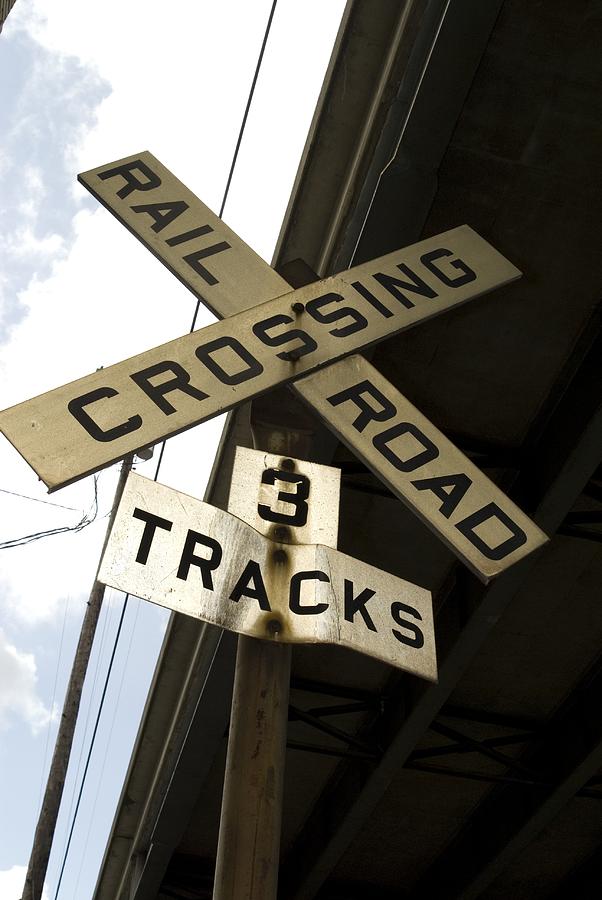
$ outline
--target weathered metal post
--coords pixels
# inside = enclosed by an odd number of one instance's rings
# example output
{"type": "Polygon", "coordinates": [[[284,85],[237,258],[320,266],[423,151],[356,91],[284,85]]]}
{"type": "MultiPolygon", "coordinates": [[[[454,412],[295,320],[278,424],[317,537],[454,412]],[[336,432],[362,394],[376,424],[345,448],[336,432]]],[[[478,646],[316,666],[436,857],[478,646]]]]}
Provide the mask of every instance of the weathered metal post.
{"type": "MultiPolygon", "coordinates": [[[[220,823],[213,898],[220,900],[276,900],[277,892],[292,646],[276,642],[280,626],[277,618],[266,618],[266,628],[272,637],[268,641],[239,635],[220,823]]],[[[310,459],[315,433],[313,418],[286,388],[272,393],[269,400],[258,398],[252,403],[251,424],[255,447],[286,456],[310,459]]],[[[309,283],[318,276],[300,260],[299,270],[282,272],[294,288],[309,283]]],[[[274,567],[285,569],[286,546],[274,550],[274,567]]],[[[290,529],[280,525],[281,530],[290,538],[290,529]]]]}
{"type": "MultiPolygon", "coordinates": [[[[213,898],[219,900],[276,900],[278,877],[291,658],[291,645],[277,642],[281,625],[278,617],[266,614],[266,640],[239,635],[222,805],[213,898]]],[[[275,545],[272,563],[275,570],[286,569],[286,547],[275,545]]],[[[282,432],[267,439],[270,448],[282,452],[282,432]]],[[[232,511],[232,498],[228,508],[232,511]]]]}
{"type": "MultiPolygon", "coordinates": [[[[243,636],[239,638],[215,877],[214,900],[275,900],[277,893],[291,657],[292,646],[276,642],[280,627],[278,619],[266,617],[266,628],[271,634],[272,640],[260,640],[243,636]]],[[[313,417],[283,388],[271,396],[267,403],[261,399],[254,401],[251,418],[255,446],[286,457],[310,458],[315,430],[313,417]]],[[[314,279],[313,271],[285,273],[294,287],[314,279]]],[[[286,544],[274,549],[274,568],[286,570],[286,544]]],[[[293,542],[292,530],[280,525],[280,537],[293,542]]],[[[277,527],[270,536],[280,540],[277,527]]]]}
{"type": "Polygon", "coordinates": [[[291,653],[291,645],[273,643],[242,635],[239,638],[223,798],[213,900],[275,900],[277,894],[284,766],[288,712],[291,653]]]}

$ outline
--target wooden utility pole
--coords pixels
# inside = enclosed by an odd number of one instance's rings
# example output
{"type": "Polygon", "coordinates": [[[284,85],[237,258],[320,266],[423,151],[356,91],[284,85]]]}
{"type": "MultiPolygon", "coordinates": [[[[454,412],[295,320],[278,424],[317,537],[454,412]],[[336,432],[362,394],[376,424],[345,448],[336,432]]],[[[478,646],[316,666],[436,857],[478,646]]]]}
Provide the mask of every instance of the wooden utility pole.
{"type": "MultiPolygon", "coordinates": [[[[69,761],[85,677],[106,587],[95,578],[88,600],[66,693],[57,736],[43,800],[36,828],[22,896],[22,900],[40,900],[42,893],[69,761]]],[[[103,545],[104,550],[133,460],[132,454],[123,461],[103,545]]]]}

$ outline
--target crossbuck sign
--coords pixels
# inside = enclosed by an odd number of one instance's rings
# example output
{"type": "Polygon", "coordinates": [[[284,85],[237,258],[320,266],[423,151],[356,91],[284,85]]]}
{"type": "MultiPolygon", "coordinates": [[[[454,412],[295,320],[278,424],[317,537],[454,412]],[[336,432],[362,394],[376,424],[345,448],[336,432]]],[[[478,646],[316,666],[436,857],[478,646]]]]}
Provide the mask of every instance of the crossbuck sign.
{"type": "Polygon", "coordinates": [[[299,289],[294,290],[147,151],[84,173],[79,180],[205,303],[224,320],[1,412],[0,428],[52,491],[144,447],[180,432],[286,382],[319,413],[329,427],[482,579],[488,580],[542,544],[547,538],[522,512],[364,359],[351,354],[519,277],[521,272],[466,225],[299,289]]]}

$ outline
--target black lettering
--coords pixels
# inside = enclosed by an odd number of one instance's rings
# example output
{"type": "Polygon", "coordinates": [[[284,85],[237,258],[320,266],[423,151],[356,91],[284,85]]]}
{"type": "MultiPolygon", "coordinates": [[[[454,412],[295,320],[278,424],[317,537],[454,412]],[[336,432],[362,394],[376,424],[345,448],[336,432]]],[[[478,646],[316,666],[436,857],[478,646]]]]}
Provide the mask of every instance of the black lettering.
{"type": "Polygon", "coordinates": [[[68,410],[94,440],[101,442],[109,442],[120,438],[140,428],[143,424],[142,419],[139,415],[132,416],[127,421],[104,431],[91,417],[84,408],[100,400],[118,395],[118,391],[109,387],[101,387],[81,396],[70,400],[68,404],[68,410]]]}
{"type": "Polygon", "coordinates": [[[327,398],[328,402],[333,406],[337,406],[349,400],[353,401],[360,411],[360,413],[353,423],[353,427],[359,432],[362,432],[370,421],[386,421],[395,415],[397,411],[393,403],[386,398],[368,379],[346,388],[340,392],[327,398]],[[364,395],[379,404],[380,408],[376,408],[365,399],[364,395]]]}
{"type": "Polygon", "coordinates": [[[322,307],[332,303],[338,303],[345,299],[341,294],[331,292],[308,301],[305,307],[307,312],[317,321],[323,324],[327,324],[351,317],[351,322],[344,326],[330,330],[330,334],[337,337],[344,337],[367,328],[367,321],[361,313],[352,307],[346,306],[334,309],[327,313],[321,311],[322,307]]]}
{"type": "Polygon", "coordinates": [[[330,604],[326,603],[319,603],[312,605],[305,604],[301,605],[300,599],[301,589],[301,585],[303,581],[313,580],[323,582],[329,582],[328,576],[324,572],[317,570],[312,571],[304,571],[296,573],[292,576],[290,584],[289,601],[289,607],[292,612],[301,615],[314,615],[324,613],[330,604]]]}
{"type": "Polygon", "coordinates": [[[182,243],[188,242],[198,237],[203,236],[214,231],[212,227],[206,224],[205,225],[199,226],[180,234],[174,236],[166,240],[167,246],[176,246],[182,243]]]}
{"type": "Polygon", "coordinates": [[[143,191],[151,190],[161,185],[161,180],[142,160],[138,159],[102,172],[98,176],[102,181],[114,177],[119,176],[124,177],[126,184],[117,191],[117,196],[123,200],[133,192],[138,190],[143,191]],[[143,175],[146,180],[142,181],[134,174],[136,170],[143,175]]]}
{"type": "Polygon", "coordinates": [[[170,415],[178,410],[165,398],[166,394],[177,390],[190,396],[199,401],[206,399],[208,394],[191,385],[189,373],[177,362],[166,360],[135,373],[131,374],[131,378],[147,395],[164,414],[170,415]],[[170,373],[174,376],[158,384],[151,383],[150,379],[166,373],[170,373]]]}
{"type": "Polygon", "coordinates": [[[400,422],[374,437],[372,442],[375,448],[398,470],[404,472],[411,472],[438,457],[439,453],[438,449],[432,441],[428,438],[412,423],[400,422]],[[410,434],[425,448],[407,459],[403,460],[390,448],[389,443],[404,434],[410,434]]]}
{"type": "Polygon", "coordinates": [[[203,587],[213,591],[213,582],[211,572],[219,567],[222,557],[222,549],[220,544],[214,539],[190,529],[188,531],[177,572],[177,577],[182,580],[187,580],[191,565],[198,566],[201,572],[203,587]],[[211,555],[208,559],[195,555],[194,551],[198,543],[211,550],[211,555]]]}
{"type": "Polygon", "coordinates": [[[318,345],[315,340],[302,330],[296,328],[285,331],[277,335],[270,335],[266,333],[271,329],[284,324],[289,324],[293,322],[293,318],[284,314],[278,314],[254,324],[252,328],[255,335],[266,345],[272,347],[280,346],[298,338],[302,343],[291,350],[278,353],[277,357],[286,361],[296,360],[303,356],[316,350],[318,345]]]}
{"type": "Polygon", "coordinates": [[[377,630],[371,617],[366,608],[366,604],[375,594],[374,590],[366,588],[356,597],[354,597],[354,584],[349,580],[344,578],[344,614],[345,620],[353,623],[355,614],[359,612],[365,624],[369,630],[376,632],[377,630]]]}
{"type": "Polygon", "coordinates": [[[483,555],[492,560],[501,560],[525,543],[527,539],[525,532],[504,512],[495,503],[491,502],[479,510],[465,518],[455,526],[483,555]],[[495,547],[489,546],[475,531],[476,527],[495,517],[511,532],[510,536],[495,547]]]}
{"type": "Polygon", "coordinates": [[[235,338],[226,335],[197,347],[195,352],[197,357],[224,385],[236,385],[260,375],[264,369],[262,364],[235,338]],[[232,350],[241,361],[245,364],[246,368],[234,373],[228,372],[210,355],[226,348],[232,350]]]}
{"type": "Polygon", "coordinates": [[[137,214],[144,213],[149,214],[154,221],[150,228],[156,233],[160,232],[189,208],[185,201],[166,201],[161,203],[137,205],[130,208],[137,214]]]}
{"type": "Polygon", "coordinates": [[[144,530],[136,557],[136,562],[146,565],[149,554],[154,536],[157,527],[161,528],[167,531],[171,531],[173,523],[168,520],[136,507],[133,512],[132,516],[145,522],[144,530]]]}
{"type": "Polygon", "coordinates": [[[259,563],[253,560],[249,560],[243,572],[236,583],[230,595],[230,599],[236,602],[243,596],[257,600],[261,609],[267,612],[271,610],[266,590],[259,563]]]}
{"type": "Polygon", "coordinates": [[[440,268],[434,264],[435,260],[448,257],[453,256],[452,251],[445,249],[437,249],[424,254],[420,259],[424,266],[431,272],[444,284],[450,287],[457,288],[465,284],[476,280],[476,273],[465,263],[459,259],[450,260],[449,265],[454,269],[463,273],[455,278],[451,278],[440,268]]]}
{"type": "Polygon", "coordinates": [[[432,491],[442,502],[440,511],[447,519],[451,516],[473,482],[467,475],[461,473],[454,475],[448,475],[412,481],[412,485],[416,487],[419,491],[426,490],[432,491]]]}
{"type": "Polygon", "coordinates": [[[373,276],[389,293],[403,304],[407,308],[412,308],[416,305],[402,292],[402,289],[432,299],[438,296],[436,292],[428,285],[405,264],[400,264],[396,267],[412,281],[405,281],[395,277],[382,273],[377,273],[373,276]]]}
{"type": "Polygon", "coordinates": [[[388,318],[393,316],[393,312],[386,306],[370,291],[359,281],[355,281],[351,285],[354,289],[370,303],[377,311],[381,313],[384,318],[388,318]]]}
{"type": "Polygon", "coordinates": [[[418,611],[412,607],[400,602],[395,602],[391,604],[391,615],[396,624],[405,629],[411,632],[413,636],[409,637],[396,629],[392,629],[393,634],[397,640],[406,645],[419,649],[423,647],[424,643],[424,635],[421,629],[412,622],[402,618],[401,613],[409,615],[421,621],[422,617],[418,611]]]}
{"type": "Polygon", "coordinates": [[[261,518],[267,521],[300,527],[306,524],[308,516],[308,505],[306,501],[309,495],[310,487],[310,480],[304,474],[271,468],[263,471],[261,480],[262,484],[274,485],[276,481],[287,482],[296,486],[295,492],[279,491],[277,495],[277,500],[294,506],[294,513],[282,513],[273,510],[265,504],[258,504],[258,512],[261,518]]]}
{"type": "Polygon", "coordinates": [[[209,285],[215,285],[220,281],[204,266],[200,262],[200,260],[221,252],[231,248],[227,242],[221,242],[202,249],[197,250],[183,257],[183,260],[189,264],[209,285]]]}

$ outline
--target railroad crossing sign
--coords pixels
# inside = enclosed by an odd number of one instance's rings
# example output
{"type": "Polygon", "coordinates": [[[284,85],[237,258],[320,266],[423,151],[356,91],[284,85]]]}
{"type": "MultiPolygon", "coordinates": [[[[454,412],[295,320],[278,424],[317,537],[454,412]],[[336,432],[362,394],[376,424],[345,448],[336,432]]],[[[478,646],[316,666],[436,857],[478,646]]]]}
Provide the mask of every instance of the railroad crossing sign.
{"type": "Polygon", "coordinates": [[[81,174],[80,181],[213,311],[229,318],[1,412],[0,428],[52,491],[147,445],[177,433],[286,382],[321,415],[329,427],[486,582],[548,539],[513,503],[362,358],[350,354],[519,277],[521,272],[466,225],[295,291],[147,151],[81,174]]]}
{"type": "Polygon", "coordinates": [[[338,514],[338,469],[239,449],[229,506],[257,523],[263,534],[236,516],[136,474],[130,473],[101,564],[98,579],[103,583],[165,607],[249,636],[291,643],[328,643],[344,645],[430,680],[436,680],[436,659],[431,596],[430,592],[322,544],[294,543],[301,538],[319,533],[335,545],[338,514]],[[277,529],[284,529],[287,540],[276,540],[277,529]],[[331,502],[326,507],[324,493],[331,502]]]}
{"type": "MultiPolygon", "coordinates": [[[[389,316],[382,315],[351,284],[369,281],[369,271],[391,279],[400,262],[399,252],[264,303],[12,407],[0,414],[0,427],[51,489],[60,487],[132,452],[211,418],[278,385],[305,374],[404,329],[470,297],[472,281],[453,288],[443,282],[434,297],[407,307],[399,302],[389,316]]],[[[454,255],[471,256],[471,250],[488,257],[487,246],[471,229],[458,229],[403,251],[406,268],[429,275],[423,263],[439,251],[442,240],[454,255]]],[[[509,279],[512,267],[503,261],[504,278],[509,279]]],[[[497,282],[495,275],[486,281],[488,287],[497,282]]]]}

